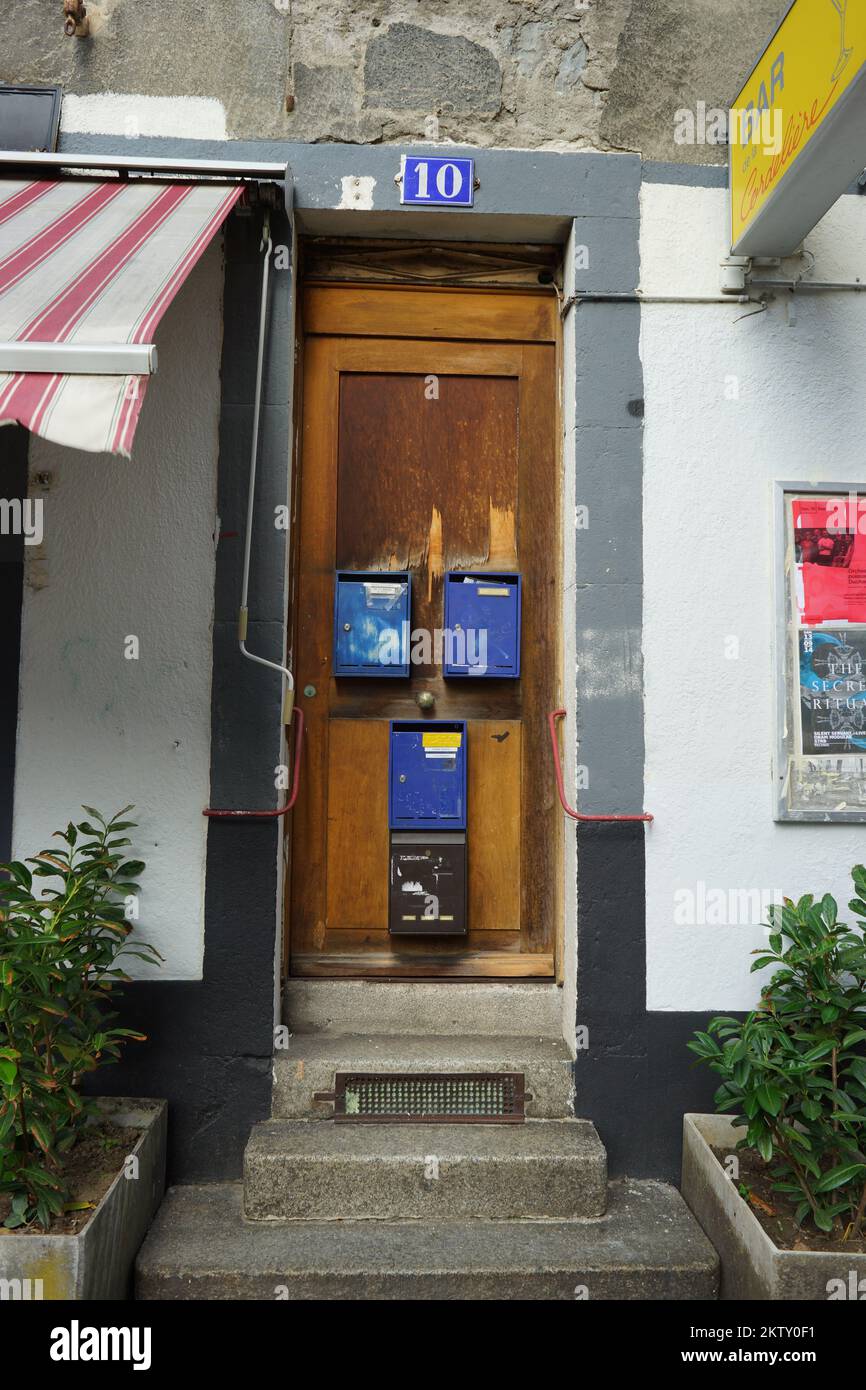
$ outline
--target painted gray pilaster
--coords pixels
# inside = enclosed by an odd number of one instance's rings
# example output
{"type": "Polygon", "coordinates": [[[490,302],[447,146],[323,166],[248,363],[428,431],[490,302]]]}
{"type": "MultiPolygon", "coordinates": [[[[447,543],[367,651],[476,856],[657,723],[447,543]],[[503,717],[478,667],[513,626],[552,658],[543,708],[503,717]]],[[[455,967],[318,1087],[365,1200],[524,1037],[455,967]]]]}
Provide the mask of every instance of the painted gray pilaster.
{"type": "MultiPolygon", "coordinates": [[[[631,814],[643,810],[644,737],[641,644],[642,616],[642,445],[643,389],[639,351],[640,305],[608,300],[580,300],[571,311],[575,343],[575,505],[587,509],[587,525],[576,523],[574,612],[576,627],[576,763],[587,767],[588,785],[579,792],[580,809],[589,813],[631,814]]],[[[577,1024],[587,1030],[588,1049],[579,1051],[575,1071],[577,1114],[592,1116],[608,1149],[612,1172],[641,1171],[647,1159],[634,1151],[644,1145],[653,1100],[648,1060],[645,997],[646,982],[644,825],[638,824],[578,826],[577,1024]]],[[[576,255],[573,292],[600,296],[633,295],[639,280],[639,159],[626,166],[620,160],[607,166],[617,192],[607,201],[616,213],[575,220],[575,241],[588,249],[586,270],[576,255]]]]}
{"type": "MultiPolygon", "coordinates": [[[[218,507],[220,522],[215,595],[212,724],[211,805],[235,809],[273,809],[281,797],[275,787],[275,769],[281,759],[282,684],[279,674],[241,657],[237,642],[254,402],[259,310],[263,258],[260,246],[262,211],[255,208],[250,215],[234,215],[227,224],[218,507]]],[[[282,662],[286,622],[285,593],[287,531],[275,526],[276,509],[287,504],[287,481],[291,448],[291,373],[293,346],[290,272],[282,256],[273,263],[269,299],[269,319],[263,383],[249,603],[248,649],[270,661],[282,662]]],[[[286,217],[271,210],[271,229],[275,246],[289,246],[290,229],[286,217]]]]}
{"type": "MultiPolygon", "coordinates": [[[[644,749],[641,644],[642,598],[642,444],[643,388],[639,351],[640,309],[636,303],[579,300],[573,309],[576,356],[575,422],[575,482],[576,527],[575,613],[577,629],[577,764],[588,769],[588,785],[580,794],[581,809],[591,813],[632,813],[642,810],[644,749]]],[[[628,294],[635,291],[639,276],[639,208],[640,162],[636,157],[603,165],[612,184],[603,215],[581,215],[574,220],[576,252],[574,292],[592,295],[628,294]],[[580,247],[585,247],[586,268],[581,266],[580,247]]]]}

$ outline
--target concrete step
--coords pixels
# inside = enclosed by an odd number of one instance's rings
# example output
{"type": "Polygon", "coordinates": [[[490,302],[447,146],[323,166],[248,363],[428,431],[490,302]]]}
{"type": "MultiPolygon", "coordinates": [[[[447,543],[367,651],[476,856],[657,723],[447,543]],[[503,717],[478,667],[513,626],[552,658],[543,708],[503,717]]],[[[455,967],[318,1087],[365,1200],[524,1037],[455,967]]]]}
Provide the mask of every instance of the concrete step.
{"type": "Polygon", "coordinates": [[[606,1198],[606,1152],[592,1124],[582,1119],[531,1121],[518,1125],[373,1125],[337,1124],[329,1120],[296,1121],[272,1120],[255,1125],[245,1152],[244,1171],[245,1212],[249,1219],[343,1220],[571,1218],[602,1215],[606,1198]]]}
{"type": "Polygon", "coordinates": [[[314,1093],[333,1089],[336,1071],[377,1072],[491,1072],[518,1071],[524,1073],[526,1090],[533,1095],[525,1110],[531,1118],[566,1118],[573,1114],[574,1066],[564,1041],[544,1038],[509,1038],[487,1039],[476,1036],[402,1036],[334,1034],[293,1034],[288,1048],[275,1053],[272,1113],[275,1118],[292,1119],[319,1118],[332,1114],[330,1103],[312,1100],[314,1093]]]}
{"type": "Polygon", "coordinates": [[[562,1038],[562,991],[554,983],[485,981],[458,983],[439,981],[308,980],[289,979],[284,994],[284,1017],[293,1032],[379,1034],[522,1036],[562,1038]]]}
{"type": "Polygon", "coordinates": [[[566,1222],[254,1223],[244,1221],[240,1183],[170,1189],[136,1261],[136,1297],[140,1300],[551,1300],[711,1300],[717,1296],[718,1264],[716,1254],[675,1189],[652,1182],[611,1183],[607,1215],[598,1219],[566,1222]]]}

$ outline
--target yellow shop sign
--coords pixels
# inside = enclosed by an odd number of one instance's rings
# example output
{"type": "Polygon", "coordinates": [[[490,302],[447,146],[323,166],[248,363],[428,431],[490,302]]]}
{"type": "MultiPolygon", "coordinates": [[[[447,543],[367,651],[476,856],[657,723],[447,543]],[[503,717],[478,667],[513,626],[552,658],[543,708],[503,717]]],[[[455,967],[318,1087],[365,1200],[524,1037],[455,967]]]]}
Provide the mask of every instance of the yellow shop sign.
{"type": "Polygon", "coordinates": [[[776,33],[736,99],[729,121],[732,252],[739,255],[783,255],[792,252],[866,164],[866,0],[794,0],[776,33]]]}

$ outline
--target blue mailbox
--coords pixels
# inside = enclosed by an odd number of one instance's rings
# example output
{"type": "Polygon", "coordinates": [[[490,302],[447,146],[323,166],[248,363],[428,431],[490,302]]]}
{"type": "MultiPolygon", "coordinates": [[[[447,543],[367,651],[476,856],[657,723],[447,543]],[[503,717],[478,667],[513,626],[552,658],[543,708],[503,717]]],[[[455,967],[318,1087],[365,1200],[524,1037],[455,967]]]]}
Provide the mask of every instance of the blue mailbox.
{"type": "Polygon", "coordinates": [[[392,721],[390,731],[389,784],[389,817],[391,830],[466,829],[466,726],[464,721],[428,721],[412,722],[392,721]]]}
{"type": "Polygon", "coordinates": [[[333,674],[338,677],[408,677],[410,673],[409,658],[411,583],[408,572],[355,572],[337,571],[335,582],[333,674]]]}
{"type": "Polygon", "coordinates": [[[521,603],[521,575],[513,573],[507,574],[449,571],[445,577],[444,621],[445,641],[443,672],[446,677],[501,678],[518,678],[520,673],[521,603]]]}

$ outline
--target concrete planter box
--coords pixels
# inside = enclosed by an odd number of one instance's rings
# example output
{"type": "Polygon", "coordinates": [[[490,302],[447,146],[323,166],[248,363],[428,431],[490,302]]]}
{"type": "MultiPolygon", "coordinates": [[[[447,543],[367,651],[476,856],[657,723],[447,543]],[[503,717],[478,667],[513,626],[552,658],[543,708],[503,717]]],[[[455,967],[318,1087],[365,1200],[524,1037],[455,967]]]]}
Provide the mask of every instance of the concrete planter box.
{"type": "MultiPolygon", "coordinates": [[[[134,1259],[163,1196],[165,1181],[167,1105],[166,1101],[123,1099],[102,1099],[99,1104],[106,1118],[117,1126],[144,1130],[131,1152],[138,1158],[138,1179],[127,1179],[121,1170],[82,1230],[76,1234],[0,1235],[0,1280],[21,1282],[0,1287],[0,1297],[54,1300],[124,1300],[130,1296],[134,1259]]],[[[121,1168],[128,1155],[117,1155],[121,1168]]]]}
{"type": "Polygon", "coordinates": [[[712,1151],[713,1146],[732,1153],[743,1132],[724,1115],[685,1114],[684,1119],[682,1194],[719,1255],[721,1267],[721,1300],[788,1300],[825,1301],[831,1299],[866,1297],[866,1254],[790,1251],[778,1248],[763,1228],[712,1151]]]}

